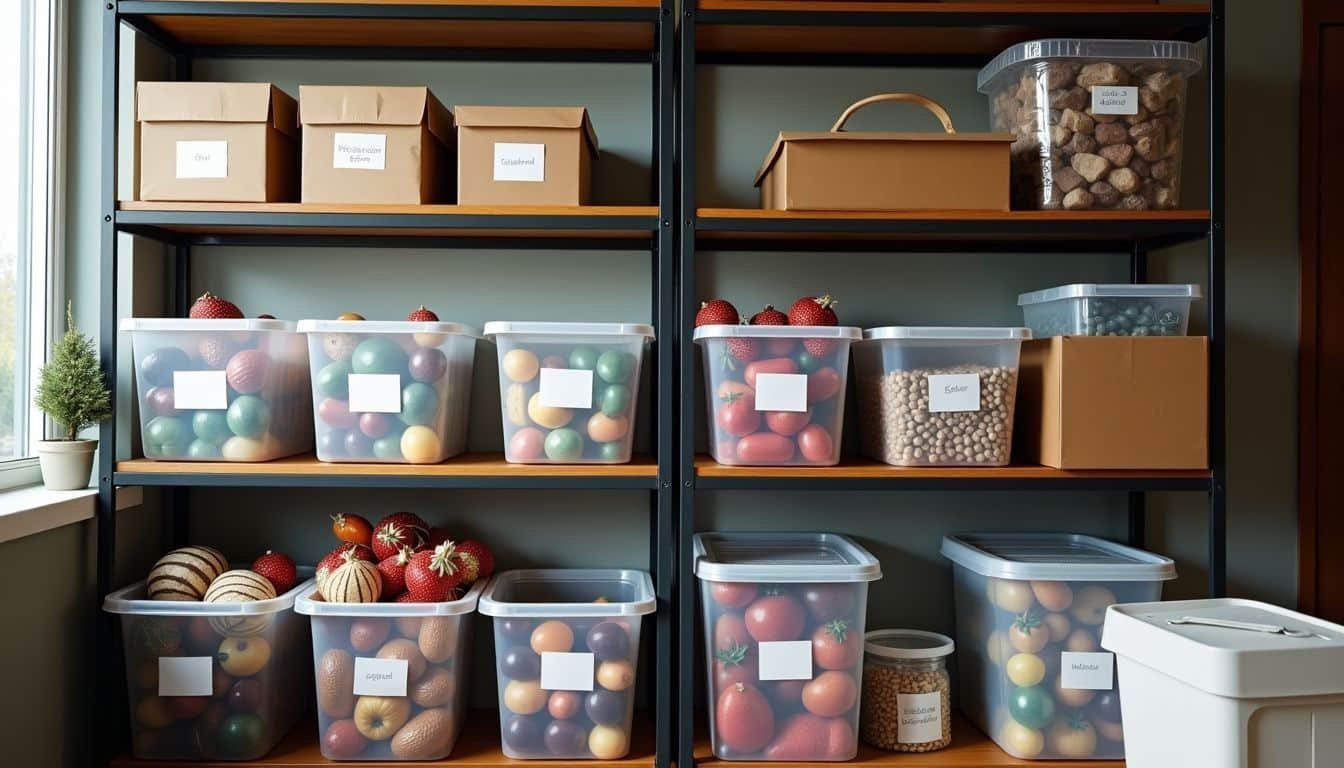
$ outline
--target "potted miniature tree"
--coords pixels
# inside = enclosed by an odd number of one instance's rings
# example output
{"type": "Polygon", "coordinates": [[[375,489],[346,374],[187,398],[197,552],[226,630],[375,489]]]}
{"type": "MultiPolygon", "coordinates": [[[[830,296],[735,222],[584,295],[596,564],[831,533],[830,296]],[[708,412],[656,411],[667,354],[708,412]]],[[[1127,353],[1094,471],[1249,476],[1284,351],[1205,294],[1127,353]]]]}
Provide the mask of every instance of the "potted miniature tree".
{"type": "Polygon", "coordinates": [[[41,369],[34,403],[64,431],[64,437],[40,441],[37,448],[44,485],[51,490],[72,490],[86,487],[89,481],[97,439],[79,439],[79,433],[111,416],[110,394],[92,340],[77,329],[73,322],[72,307],[67,304],[67,331],[56,346],[50,362],[41,369]]]}

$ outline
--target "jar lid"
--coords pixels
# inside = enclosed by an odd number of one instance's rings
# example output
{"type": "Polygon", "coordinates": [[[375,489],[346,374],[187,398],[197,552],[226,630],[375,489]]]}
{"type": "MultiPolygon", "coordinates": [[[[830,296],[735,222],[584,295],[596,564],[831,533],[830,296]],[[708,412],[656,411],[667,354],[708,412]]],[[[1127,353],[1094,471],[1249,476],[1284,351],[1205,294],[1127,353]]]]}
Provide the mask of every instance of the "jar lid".
{"type": "Polygon", "coordinates": [[[865,635],[865,653],[887,659],[898,660],[926,660],[942,658],[951,655],[954,650],[954,641],[949,637],[938,633],[919,630],[895,629],[869,631],[865,635]]]}

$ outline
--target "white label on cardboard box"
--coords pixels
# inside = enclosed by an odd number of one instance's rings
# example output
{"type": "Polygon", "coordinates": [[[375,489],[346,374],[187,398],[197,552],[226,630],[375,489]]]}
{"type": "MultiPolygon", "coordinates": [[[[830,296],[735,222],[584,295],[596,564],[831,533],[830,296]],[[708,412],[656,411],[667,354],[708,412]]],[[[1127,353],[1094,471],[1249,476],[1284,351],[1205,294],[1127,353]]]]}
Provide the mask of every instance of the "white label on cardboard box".
{"type": "Polygon", "coordinates": [[[963,412],[980,410],[980,378],[978,374],[933,374],[928,376],[929,396],[928,412],[963,412]]]}
{"type": "Polygon", "coordinates": [[[1061,663],[1060,688],[1065,689],[1102,690],[1110,691],[1114,686],[1114,655],[1106,652],[1061,652],[1061,663]]]}
{"type": "Polygon", "coordinates": [[[402,697],[407,696],[408,661],[404,659],[389,658],[385,659],[378,658],[356,657],[354,663],[353,693],[358,696],[385,696],[402,697]]]}
{"type": "Polygon", "coordinates": [[[592,408],[593,374],[592,370],[542,368],[540,371],[539,404],[546,407],[573,408],[592,408]]]}
{"type": "Polygon", "coordinates": [[[764,681],[793,680],[810,680],[812,676],[812,643],[808,639],[798,641],[766,641],[758,643],[759,663],[759,680],[764,681]]]}
{"type": "Polygon", "coordinates": [[[349,133],[337,132],[334,137],[333,148],[333,168],[342,169],[355,169],[386,170],[386,134],[349,133]]]}
{"type": "Polygon", "coordinates": [[[349,399],[348,404],[349,411],[353,413],[400,413],[402,404],[401,397],[401,378],[399,374],[348,374],[349,399]]]}
{"type": "Polygon", "coordinates": [[[1091,110],[1093,114],[1112,115],[1134,115],[1138,114],[1140,104],[1137,86],[1092,86],[1092,105],[1091,110]]]}
{"type": "Polygon", "coordinates": [[[227,141],[176,141],[176,179],[227,178],[228,174],[228,145],[227,141]]]}
{"type": "Polygon", "coordinates": [[[939,741],[943,738],[942,727],[942,705],[941,692],[930,693],[897,693],[897,706],[899,715],[897,741],[903,744],[913,744],[939,741]]]}
{"type": "Polygon", "coordinates": [[[755,407],[757,411],[774,411],[807,412],[807,376],[802,374],[786,374],[760,373],[756,377],[755,407]]]}
{"type": "Polygon", "coordinates": [[[543,182],[545,178],[545,144],[495,142],[494,149],[493,181],[501,181],[543,182]]]}
{"type": "Polygon", "coordinates": [[[174,408],[181,410],[227,410],[227,387],[225,371],[175,371],[173,375],[173,388],[174,408]]]}
{"type": "Polygon", "coordinates": [[[158,696],[212,696],[213,690],[212,657],[158,657],[158,696]]]}
{"type": "Polygon", "coordinates": [[[541,658],[540,689],[545,690],[576,691],[592,691],[594,687],[595,662],[593,653],[543,652],[541,658]]]}

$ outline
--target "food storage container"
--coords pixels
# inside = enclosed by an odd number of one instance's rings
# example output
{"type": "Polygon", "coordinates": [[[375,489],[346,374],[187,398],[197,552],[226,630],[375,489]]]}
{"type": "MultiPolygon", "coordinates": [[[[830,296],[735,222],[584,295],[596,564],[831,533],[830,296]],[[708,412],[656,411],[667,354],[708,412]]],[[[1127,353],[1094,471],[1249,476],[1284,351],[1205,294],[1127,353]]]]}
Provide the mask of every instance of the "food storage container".
{"type": "Polygon", "coordinates": [[[1202,66],[1196,44],[1177,41],[1049,39],[1020,43],[1005,50],[979,72],[978,91],[989,96],[992,127],[1015,135],[1011,149],[1013,207],[1030,209],[1114,209],[1137,210],[1176,208],[1179,204],[1181,161],[1187,79],[1202,66]]]}
{"type": "Polygon", "coordinates": [[[311,587],[312,568],[299,568],[300,578],[309,579],[276,598],[264,601],[215,603],[148,599],[143,581],[107,595],[102,609],[121,618],[132,735],[132,753],[137,759],[204,760],[255,760],[266,754],[288,733],[309,706],[309,623],[290,611],[298,594],[311,587]]]}
{"type": "Polygon", "coordinates": [[[485,324],[485,335],[494,339],[498,349],[501,407],[506,461],[516,463],[624,463],[630,460],[635,421],[641,362],[646,343],[654,338],[653,327],[643,324],[494,321],[485,324]]]}
{"type": "Polygon", "coordinates": [[[144,457],[167,460],[260,462],[312,450],[311,402],[307,382],[303,335],[295,332],[295,324],[277,320],[136,318],[122,320],[120,330],[131,332],[144,457]]]}
{"type": "Polygon", "coordinates": [[[729,465],[833,465],[839,463],[850,344],[862,336],[856,327],[707,325],[694,329],[694,340],[703,350],[711,454],[718,463],[729,465]]]}
{"type": "Polygon", "coordinates": [[[854,352],[861,450],[868,457],[898,466],[967,465],[998,466],[1009,464],[1021,342],[1032,337],[1027,328],[921,327],[880,327],[865,330],[854,352]]]}
{"type": "Polygon", "coordinates": [[[513,570],[493,576],[480,600],[480,612],[494,618],[502,750],[507,757],[518,759],[619,759],[629,754],[642,616],[656,611],[652,580],[646,572],[616,569],[513,570]]]}
{"type": "Polygon", "coordinates": [[[466,704],[471,619],[485,581],[478,582],[460,599],[434,603],[325,603],[314,584],[297,598],[295,611],[312,617],[312,656],[316,690],[319,743],[323,757],[333,760],[427,761],[446,759],[461,733],[466,704]]]}
{"type": "Polygon", "coordinates": [[[867,632],[865,646],[860,719],[860,736],[867,743],[883,749],[900,752],[929,752],[944,748],[951,743],[951,721],[950,680],[947,670],[947,658],[955,651],[952,639],[938,633],[896,629],[867,632]]]}
{"type": "Polygon", "coordinates": [[[749,761],[845,761],[857,755],[861,673],[868,583],[882,577],[877,559],[849,538],[829,533],[771,533],[698,533],[694,538],[695,573],[700,580],[706,643],[711,739],[714,754],[721,759],[749,761]]]}
{"type": "Polygon", "coordinates": [[[453,322],[351,321],[303,320],[298,327],[308,338],[317,456],[321,461],[342,462],[438,463],[465,450],[476,330],[453,322]]]}
{"type": "Polygon", "coordinates": [[[1022,308],[1025,323],[1036,338],[1065,335],[1086,336],[1185,336],[1187,331],[1190,306],[1193,300],[1201,297],[1200,286],[1192,284],[1072,284],[1018,295],[1018,305],[1022,308]]]}
{"type": "Polygon", "coordinates": [[[1112,654],[1101,651],[1099,640],[1107,608],[1114,603],[1159,600],[1163,581],[1176,578],[1174,563],[1170,559],[1086,535],[1046,533],[997,533],[945,536],[940,552],[954,563],[954,592],[958,654],[959,708],[1008,754],[1025,759],[1119,759],[1125,757],[1118,691],[1112,654]]]}
{"type": "Polygon", "coordinates": [[[1123,705],[1127,765],[1131,768],[1224,768],[1323,768],[1340,765],[1344,716],[1344,626],[1264,603],[1236,598],[1113,606],[1108,612],[1102,645],[1117,656],[1120,680],[1125,686],[1123,705]]]}

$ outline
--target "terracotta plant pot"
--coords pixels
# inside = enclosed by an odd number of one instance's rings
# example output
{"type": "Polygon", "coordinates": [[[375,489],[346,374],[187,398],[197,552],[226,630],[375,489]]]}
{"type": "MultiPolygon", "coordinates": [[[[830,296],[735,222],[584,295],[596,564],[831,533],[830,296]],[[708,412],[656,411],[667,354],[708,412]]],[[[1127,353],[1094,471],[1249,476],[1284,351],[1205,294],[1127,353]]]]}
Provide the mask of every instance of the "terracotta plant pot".
{"type": "Polygon", "coordinates": [[[85,488],[89,484],[97,441],[89,439],[75,440],[44,440],[38,442],[37,449],[44,486],[51,490],[73,490],[85,488]]]}

